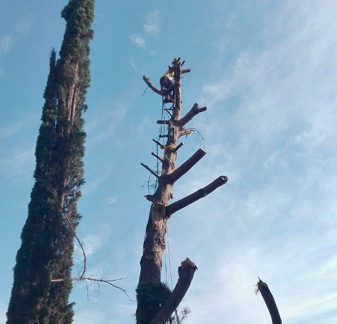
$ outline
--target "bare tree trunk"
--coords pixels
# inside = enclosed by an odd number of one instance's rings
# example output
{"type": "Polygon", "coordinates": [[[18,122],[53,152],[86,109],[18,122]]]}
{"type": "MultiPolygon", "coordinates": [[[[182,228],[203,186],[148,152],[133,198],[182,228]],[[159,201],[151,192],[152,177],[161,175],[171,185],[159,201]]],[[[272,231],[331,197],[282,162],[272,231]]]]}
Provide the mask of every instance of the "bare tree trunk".
{"type": "MultiPolygon", "coordinates": [[[[172,196],[172,190],[174,183],[194,166],[207,152],[200,149],[189,159],[178,168],[175,165],[178,149],[183,145],[178,143],[180,137],[192,133],[192,130],[183,128],[195,115],[206,110],[206,107],[199,108],[198,104],[194,104],[191,110],[181,119],[181,74],[190,72],[190,69],[182,69],[183,64],[179,58],[175,58],[172,63],[172,68],[174,71],[174,91],[172,111],[169,111],[170,119],[157,121],[158,124],[167,125],[168,132],[164,135],[167,139],[165,146],[155,140],[154,141],[163,151],[163,157],[160,157],[156,154],[152,153],[162,164],[162,170],[161,175],[155,174],[150,168],[143,164],[141,165],[158,178],[158,187],[153,195],[147,195],[146,198],[152,203],[146,228],[146,235],[143,246],[143,254],[140,263],[141,267],[138,288],[142,285],[153,284],[161,284],[162,256],[166,244],[165,242],[166,226],[169,217],[175,212],[203,197],[228,181],[223,175],[211,184],[191,195],[171,205],[169,203],[172,196]]],[[[174,310],[176,309],[186,292],[192,280],[194,273],[197,268],[193,262],[188,259],[186,259],[179,268],[179,279],[176,287],[154,317],[149,323],[142,323],[140,314],[144,314],[145,310],[140,300],[138,300],[136,315],[137,324],[153,324],[166,323],[174,310]]],[[[156,93],[163,96],[165,95],[165,91],[157,89],[145,75],[143,79],[152,90],[156,93]]]]}

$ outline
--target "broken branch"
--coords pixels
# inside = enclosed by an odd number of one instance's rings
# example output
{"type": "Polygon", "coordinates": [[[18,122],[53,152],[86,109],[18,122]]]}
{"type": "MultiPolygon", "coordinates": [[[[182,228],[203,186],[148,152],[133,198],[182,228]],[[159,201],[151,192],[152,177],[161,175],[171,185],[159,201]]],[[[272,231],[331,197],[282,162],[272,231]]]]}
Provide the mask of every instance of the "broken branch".
{"type": "Polygon", "coordinates": [[[199,107],[197,103],[195,103],[188,113],[182,118],[180,120],[178,123],[178,125],[182,127],[183,126],[189,122],[194,116],[202,112],[207,110],[207,107],[199,107]]]}
{"type": "Polygon", "coordinates": [[[159,178],[159,176],[152,170],[146,165],[142,163],[140,164],[146,169],[153,175],[157,178],[159,178]]]}
{"type": "Polygon", "coordinates": [[[204,188],[200,189],[193,193],[180,200],[177,201],[166,207],[166,216],[169,217],[174,213],[185,207],[206,196],[212,192],[219,187],[225,184],[228,180],[229,179],[225,176],[220,176],[215,180],[204,188]]]}
{"type": "Polygon", "coordinates": [[[187,68],[189,69],[183,69],[182,71],[182,75],[183,73],[187,73],[191,72],[191,68],[187,68]]]}
{"type": "Polygon", "coordinates": [[[263,298],[265,302],[269,312],[272,319],[272,323],[275,324],[282,324],[282,321],[275,301],[273,296],[270,291],[268,285],[259,278],[259,280],[257,284],[257,292],[260,291],[263,298]]]}
{"type": "Polygon", "coordinates": [[[151,83],[149,78],[144,75],[143,78],[143,79],[150,89],[152,90],[156,93],[162,96],[164,96],[164,92],[158,89],[151,83]]]}
{"type": "Polygon", "coordinates": [[[178,268],[179,278],[177,283],[174,289],[163,306],[154,317],[149,324],[165,324],[168,320],[171,315],[176,309],[184,297],[193,279],[194,274],[197,269],[196,265],[187,257],[186,260],[182,262],[180,267],[178,268]]]}
{"type": "Polygon", "coordinates": [[[200,149],[197,151],[187,160],[179,167],[172,173],[169,176],[170,182],[173,183],[176,181],[191,169],[206,153],[204,150],[200,149]]]}

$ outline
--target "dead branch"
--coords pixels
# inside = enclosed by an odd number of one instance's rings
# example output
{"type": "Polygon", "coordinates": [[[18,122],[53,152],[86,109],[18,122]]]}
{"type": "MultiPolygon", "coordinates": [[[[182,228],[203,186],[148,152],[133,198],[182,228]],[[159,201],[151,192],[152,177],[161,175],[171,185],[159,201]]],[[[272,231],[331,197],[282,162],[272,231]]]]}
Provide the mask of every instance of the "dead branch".
{"type": "Polygon", "coordinates": [[[87,263],[86,254],[82,243],[78,237],[73,227],[71,222],[66,213],[64,213],[64,215],[71,230],[75,238],[80,246],[81,250],[82,250],[83,260],[83,268],[82,273],[80,277],[83,277],[85,275],[86,269],[86,261],[87,263]]]}
{"type": "Polygon", "coordinates": [[[180,267],[178,268],[179,278],[177,283],[174,289],[166,302],[163,306],[151,321],[149,324],[165,324],[168,320],[171,315],[176,309],[184,297],[193,279],[194,274],[197,269],[196,265],[189,259],[187,257],[186,260],[182,262],[180,267]]]}
{"type": "Polygon", "coordinates": [[[176,182],[176,181],[191,169],[206,153],[204,150],[200,149],[197,151],[187,160],[179,167],[172,173],[169,176],[169,181],[172,183],[176,182]]]}
{"type": "Polygon", "coordinates": [[[270,291],[268,285],[259,278],[259,280],[257,284],[257,292],[260,291],[263,298],[265,302],[271,317],[272,321],[273,324],[282,324],[282,321],[275,301],[273,296],[270,291]]]}
{"type": "MultiPolygon", "coordinates": [[[[132,301],[131,300],[126,290],[114,284],[113,283],[113,282],[123,280],[128,278],[109,279],[100,279],[89,277],[85,277],[79,276],[81,277],[76,277],[69,279],[72,281],[83,281],[87,282],[88,281],[100,283],[105,283],[113,287],[122,291],[127,297],[130,301],[132,301]]],[[[51,282],[54,283],[59,283],[64,281],[64,279],[52,279],[51,282]]]]}
{"type": "Polygon", "coordinates": [[[150,154],[152,155],[158,159],[162,164],[164,161],[163,159],[153,152],[150,154]]]}
{"type": "Polygon", "coordinates": [[[156,88],[151,82],[149,78],[144,75],[143,78],[143,79],[150,89],[154,91],[156,93],[162,96],[164,96],[164,92],[156,88]]]}
{"type": "Polygon", "coordinates": [[[152,170],[146,165],[142,163],[139,163],[153,175],[157,178],[159,178],[159,176],[152,170]]]}
{"type": "Polygon", "coordinates": [[[203,198],[212,192],[219,187],[225,184],[228,180],[229,179],[225,176],[221,176],[215,180],[211,183],[205,187],[189,195],[182,199],[177,201],[166,207],[166,216],[169,217],[174,213],[187,206],[202,198],[203,198]]]}
{"type": "Polygon", "coordinates": [[[194,116],[202,112],[207,110],[207,107],[199,107],[197,103],[195,103],[188,113],[178,121],[178,125],[182,127],[182,126],[186,125],[189,121],[191,121],[194,116]]]}

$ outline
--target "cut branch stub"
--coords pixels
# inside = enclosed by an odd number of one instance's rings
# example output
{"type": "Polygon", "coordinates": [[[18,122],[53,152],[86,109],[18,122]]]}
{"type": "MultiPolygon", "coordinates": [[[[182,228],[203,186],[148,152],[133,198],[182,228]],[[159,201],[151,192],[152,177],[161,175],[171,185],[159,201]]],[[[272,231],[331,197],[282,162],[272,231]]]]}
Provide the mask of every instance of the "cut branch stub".
{"type": "Polygon", "coordinates": [[[172,173],[169,176],[170,182],[173,183],[175,182],[192,168],[201,158],[205,156],[206,152],[204,150],[200,149],[196,152],[186,161],[172,173]]]}
{"type": "Polygon", "coordinates": [[[260,292],[265,302],[269,312],[272,319],[272,323],[275,324],[282,324],[282,321],[275,301],[273,296],[270,291],[268,285],[259,278],[259,280],[257,284],[257,291],[261,291],[260,292]]]}
{"type": "Polygon", "coordinates": [[[166,207],[166,217],[169,217],[174,213],[185,207],[206,196],[215,190],[219,187],[225,184],[228,180],[229,179],[225,176],[221,176],[215,180],[204,188],[200,189],[193,193],[177,201],[166,207]]]}
{"type": "Polygon", "coordinates": [[[180,267],[178,268],[179,278],[177,283],[174,289],[166,302],[160,310],[151,321],[149,324],[164,324],[167,322],[171,315],[176,309],[184,297],[193,279],[194,274],[197,269],[196,265],[187,257],[186,260],[182,262],[180,267]]]}
{"type": "Polygon", "coordinates": [[[154,139],[153,138],[153,142],[154,142],[162,149],[166,148],[165,147],[164,145],[154,139]]]}
{"type": "Polygon", "coordinates": [[[159,178],[159,176],[152,170],[146,165],[142,163],[139,163],[153,175],[157,178],[159,178]]]}

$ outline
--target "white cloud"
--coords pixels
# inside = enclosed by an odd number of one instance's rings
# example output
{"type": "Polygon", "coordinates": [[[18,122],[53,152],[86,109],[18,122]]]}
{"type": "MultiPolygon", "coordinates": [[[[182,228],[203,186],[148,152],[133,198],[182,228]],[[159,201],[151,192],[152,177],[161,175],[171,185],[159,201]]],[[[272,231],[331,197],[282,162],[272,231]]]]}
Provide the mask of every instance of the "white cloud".
{"type": "Polygon", "coordinates": [[[93,191],[97,189],[104,180],[106,180],[106,179],[112,171],[113,169],[113,164],[109,164],[105,169],[99,169],[97,170],[98,172],[95,177],[93,181],[89,181],[83,186],[82,193],[84,195],[86,195],[93,191]]]}
{"type": "Polygon", "coordinates": [[[130,57],[130,65],[133,69],[137,70],[139,68],[136,66],[135,59],[133,56],[131,59],[130,57]]]}
{"type": "Polygon", "coordinates": [[[114,204],[117,200],[118,198],[116,196],[112,196],[110,197],[109,197],[107,201],[108,205],[110,205],[114,204]]]}
{"type": "Polygon", "coordinates": [[[153,35],[157,35],[160,33],[161,29],[161,24],[162,18],[160,12],[157,10],[151,12],[147,15],[146,22],[143,26],[144,26],[144,31],[149,34],[153,35]]]}
{"type": "Polygon", "coordinates": [[[143,37],[139,34],[132,34],[131,36],[130,34],[130,39],[132,43],[133,44],[138,47],[143,48],[145,48],[145,41],[143,37]]]}
{"type": "Polygon", "coordinates": [[[92,123],[90,128],[87,130],[89,139],[87,143],[90,145],[100,141],[110,139],[115,133],[117,128],[123,121],[127,113],[127,107],[123,101],[117,101],[109,100],[105,105],[107,109],[104,110],[96,120],[92,123]]]}
{"type": "Polygon", "coordinates": [[[0,172],[4,174],[12,180],[20,180],[20,181],[24,180],[31,179],[33,173],[33,169],[35,158],[34,151],[35,151],[33,147],[28,147],[26,148],[17,148],[12,151],[9,156],[5,157],[0,160],[0,172]]]}
{"type": "Polygon", "coordinates": [[[15,42],[13,35],[7,34],[9,35],[2,35],[0,38],[0,54],[5,54],[11,49],[15,42]]]}

